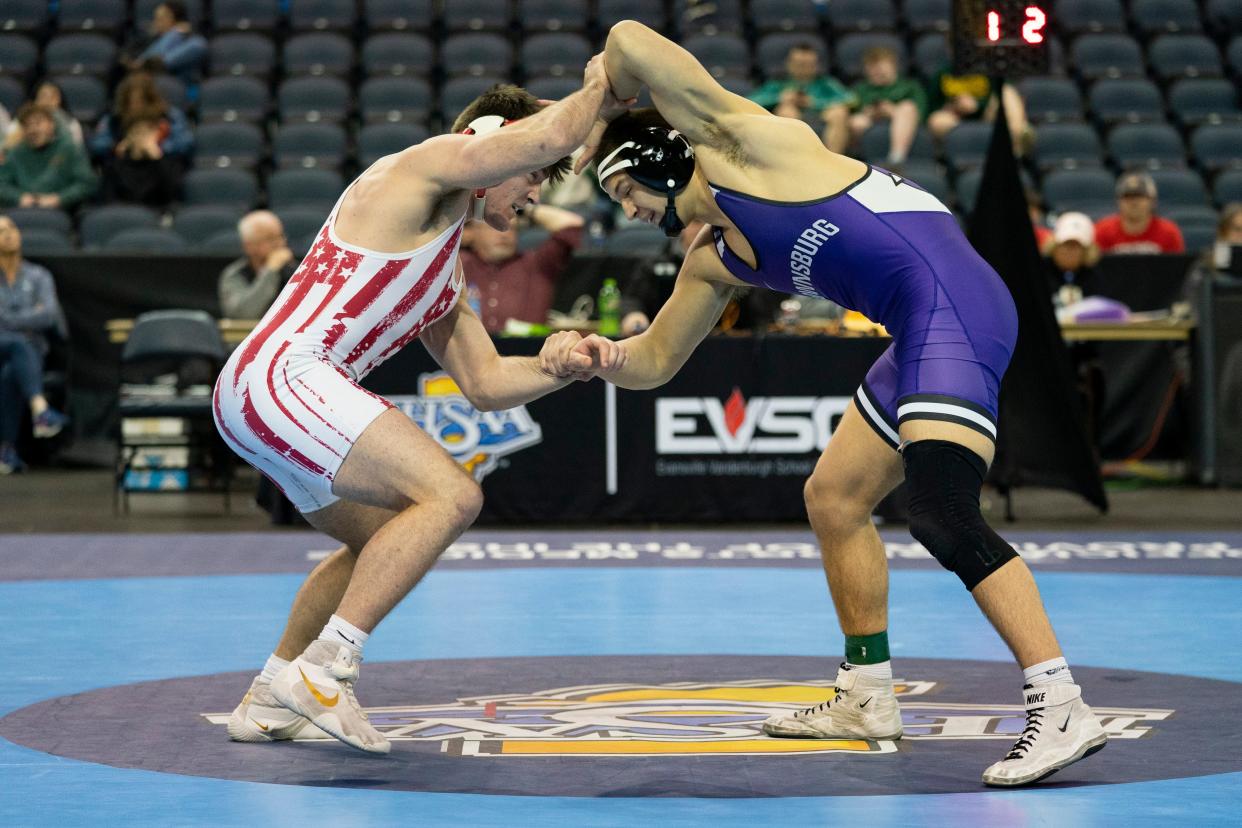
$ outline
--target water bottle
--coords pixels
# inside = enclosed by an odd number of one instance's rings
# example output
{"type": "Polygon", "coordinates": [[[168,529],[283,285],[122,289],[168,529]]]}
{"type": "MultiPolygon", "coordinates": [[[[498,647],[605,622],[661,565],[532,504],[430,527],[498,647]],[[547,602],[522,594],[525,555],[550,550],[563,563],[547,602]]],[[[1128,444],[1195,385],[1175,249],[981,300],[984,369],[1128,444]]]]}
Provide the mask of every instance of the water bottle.
{"type": "Polygon", "coordinates": [[[616,337],[620,332],[620,324],[619,312],[620,306],[620,293],[615,278],[605,278],[598,295],[597,305],[599,320],[599,332],[601,336],[616,337]]]}

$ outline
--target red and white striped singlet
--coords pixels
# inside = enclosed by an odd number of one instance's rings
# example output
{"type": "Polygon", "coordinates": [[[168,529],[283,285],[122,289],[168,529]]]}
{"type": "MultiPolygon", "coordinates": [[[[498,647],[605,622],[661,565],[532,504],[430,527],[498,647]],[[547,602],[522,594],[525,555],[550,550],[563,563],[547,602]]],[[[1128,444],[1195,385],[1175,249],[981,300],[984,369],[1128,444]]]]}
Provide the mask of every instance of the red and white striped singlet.
{"type": "Polygon", "coordinates": [[[241,457],[271,478],[302,513],[320,509],[339,499],[332,493],[332,482],[348,451],[366,427],[392,404],[358,385],[362,377],[411,341],[453,307],[464,284],[456,264],[465,217],[416,250],[398,254],[376,252],[342,242],[333,230],[336,217],[345,195],[341,195],[305,258],[261,322],[232,355],[216,383],[213,402],[216,424],[226,441],[241,457]]]}

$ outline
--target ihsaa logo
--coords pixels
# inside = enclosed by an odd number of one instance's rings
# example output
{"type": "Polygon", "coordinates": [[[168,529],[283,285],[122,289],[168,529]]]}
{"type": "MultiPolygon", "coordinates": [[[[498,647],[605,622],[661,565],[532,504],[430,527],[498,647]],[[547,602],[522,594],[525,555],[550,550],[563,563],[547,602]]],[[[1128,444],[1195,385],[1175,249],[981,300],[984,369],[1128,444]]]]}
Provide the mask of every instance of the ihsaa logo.
{"type": "Polygon", "coordinates": [[[711,397],[678,397],[658,399],[656,403],[656,446],[658,454],[801,454],[823,451],[836,424],[849,405],[851,397],[812,397],[808,396],[756,397],[746,400],[736,386],[726,401],[711,397]]]}
{"type": "Polygon", "coordinates": [[[455,382],[444,371],[419,376],[419,396],[396,396],[389,399],[433,438],[479,481],[496,468],[500,458],[541,442],[542,431],[523,405],[501,411],[478,411],[465,397],[455,382]]]}

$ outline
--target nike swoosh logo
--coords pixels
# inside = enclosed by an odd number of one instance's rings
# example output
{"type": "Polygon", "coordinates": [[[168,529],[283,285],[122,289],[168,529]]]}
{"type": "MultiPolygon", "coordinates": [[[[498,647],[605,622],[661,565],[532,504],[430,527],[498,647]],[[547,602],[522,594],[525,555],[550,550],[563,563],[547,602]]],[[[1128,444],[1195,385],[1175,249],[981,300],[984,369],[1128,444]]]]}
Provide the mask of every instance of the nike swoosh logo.
{"type": "Polygon", "coordinates": [[[252,719],[252,722],[260,729],[265,732],[269,731],[269,727],[257,721],[252,719]]]}
{"type": "Polygon", "coordinates": [[[339,692],[330,698],[321,693],[317,687],[308,679],[303,671],[299,667],[299,672],[305,685],[316,700],[326,707],[333,707],[339,702],[339,692]]]}
{"type": "Polygon", "coordinates": [[[1072,714],[1066,716],[1067,717],[1063,725],[1058,728],[1060,732],[1065,733],[1072,714]]]}
{"type": "Polygon", "coordinates": [[[866,706],[872,699],[870,696],[866,701],[859,704],[859,708],[861,709],[866,707],[866,706]]]}
{"type": "Polygon", "coordinates": [[[351,644],[356,646],[357,642],[353,639],[346,636],[338,630],[337,632],[340,637],[351,644]]]}

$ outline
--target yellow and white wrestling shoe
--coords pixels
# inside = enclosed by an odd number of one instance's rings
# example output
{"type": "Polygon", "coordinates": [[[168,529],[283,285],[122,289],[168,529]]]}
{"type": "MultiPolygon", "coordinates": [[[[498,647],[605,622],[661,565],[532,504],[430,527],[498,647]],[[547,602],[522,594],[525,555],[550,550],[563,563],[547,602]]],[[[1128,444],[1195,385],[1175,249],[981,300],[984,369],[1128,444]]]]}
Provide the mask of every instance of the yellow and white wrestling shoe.
{"type": "Polygon", "coordinates": [[[265,742],[291,740],[298,737],[305,739],[330,738],[328,734],[313,725],[308,719],[284,707],[272,697],[269,685],[262,683],[257,675],[245,696],[230,717],[227,726],[229,739],[240,742],[265,742]]]}
{"type": "Polygon", "coordinates": [[[769,717],[763,724],[763,732],[769,736],[826,739],[863,739],[894,740],[902,738],[903,726],[891,680],[868,677],[847,668],[843,663],[836,678],[834,698],[813,707],[791,713],[783,712],[769,717]]]}
{"type": "Polygon", "coordinates": [[[353,747],[367,752],[387,754],[391,749],[391,743],[372,726],[355,697],[353,687],[358,677],[361,656],[355,656],[348,647],[327,641],[316,640],[299,656],[277,674],[271,684],[271,693],[275,700],[288,709],[305,717],[321,730],[353,747]]]}
{"type": "Polygon", "coordinates": [[[1024,688],[1027,723],[1021,735],[1005,758],[989,767],[983,774],[983,782],[990,786],[1012,787],[1029,784],[1044,779],[1057,771],[1102,749],[1108,741],[1106,734],[1093,712],[1081,699],[1081,689],[1077,685],[1065,683],[1024,688]]]}

